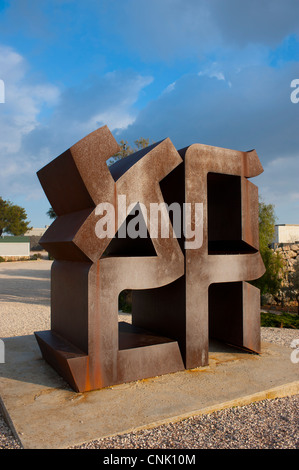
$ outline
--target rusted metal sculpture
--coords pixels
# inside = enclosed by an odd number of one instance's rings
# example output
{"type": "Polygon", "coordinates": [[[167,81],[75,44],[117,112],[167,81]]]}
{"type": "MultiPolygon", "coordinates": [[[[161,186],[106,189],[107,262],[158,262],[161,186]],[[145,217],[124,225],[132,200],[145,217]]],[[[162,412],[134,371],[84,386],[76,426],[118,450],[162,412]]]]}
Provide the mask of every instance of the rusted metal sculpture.
{"type": "Polygon", "coordinates": [[[208,364],[208,336],[260,353],[259,290],[246,282],[260,277],[265,270],[258,249],[258,204],[257,187],[247,180],[263,171],[255,151],[241,152],[195,144],[178,152],[168,138],[121,160],[108,168],[106,161],[120,149],[106,125],[87,136],[38,172],[38,178],[57,216],[39,243],[54,257],[51,273],[51,331],[35,332],[43,357],[64,377],[74,390],[82,392],[143,378],[155,376],[208,364]],[[164,238],[160,232],[154,234],[151,224],[145,223],[149,238],[143,241],[117,237],[117,227],[128,222],[120,216],[119,195],[126,197],[127,206],[142,205],[143,210],[150,211],[150,205],[176,202],[181,208],[186,201],[193,207],[197,202],[202,204],[203,237],[199,247],[188,248],[182,231],[180,237],[175,237],[170,223],[170,237],[164,238]],[[99,216],[96,207],[104,202],[113,206],[118,220],[115,231],[101,238],[95,229],[99,216]],[[118,296],[124,289],[133,289],[132,325],[118,321],[118,296]]]}

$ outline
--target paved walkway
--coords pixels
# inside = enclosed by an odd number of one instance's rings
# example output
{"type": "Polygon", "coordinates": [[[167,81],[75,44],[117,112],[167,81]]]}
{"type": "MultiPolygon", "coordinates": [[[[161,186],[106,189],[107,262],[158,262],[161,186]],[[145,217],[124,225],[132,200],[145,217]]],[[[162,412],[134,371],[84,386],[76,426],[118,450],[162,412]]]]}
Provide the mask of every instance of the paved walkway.
{"type": "Polygon", "coordinates": [[[52,261],[44,260],[0,263],[0,338],[31,334],[37,330],[50,329],[50,270],[52,261]]]}

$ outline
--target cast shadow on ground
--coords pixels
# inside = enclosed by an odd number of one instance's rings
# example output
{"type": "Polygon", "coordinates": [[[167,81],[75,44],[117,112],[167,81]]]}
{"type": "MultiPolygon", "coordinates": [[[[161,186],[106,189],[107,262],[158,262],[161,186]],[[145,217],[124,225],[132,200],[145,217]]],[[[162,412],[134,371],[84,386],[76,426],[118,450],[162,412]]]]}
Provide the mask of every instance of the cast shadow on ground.
{"type": "Polygon", "coordinates": [[[36,280],[37,279],[45,279],[50,280],[51,273],[50,272],[50,268],[48,269],[25,269],[19,268],[17,269],[7,269],[4,271],[0,271],[0,275],[3,275],[9,277],[28,278],[36,280]]]}
{"type": "MultiPolygon", "coordinates": [[[[67,390],[74,392],[68,384],[42,357],[41,353],[34,335],[12,337],[3,339],[5,346],[5,363],[0,365],[0,392],[1,390],[1,381],[7,379],[14,380],[28,384],[35,384],[41,386],[48,387],[52,389],[67,390]]],[[[209,353],[213,354],[217,353],[226,355],[225,363],[228,359],[227,355],[235,356],[236,354],[240,356],[251,354],[247,351],[243,351],[223,343],[212,340],[210,340],[209,353]]]]}
{"type": "Polygon", "coordinates": [[[71,389],[65,380],[59,376],[55,370],[43,359],[38,345],[34,335],[27,335],[25,336],[21,336],[2,338],[5,346],[5,363],[0,363],[0,391],[1,389],[1,381],[7,379],[14,380],[28,384],[34,384],[47,387],[61,389],[71,389]]]}
{"type": "Polygon", "coordinates": [[[50,278],[39,279],[21,278],[17,277],[13,279],[9,278],[4,278],[0,279],[0,302],[14,302],[29,304],[37,304],[46,306],[50,305],[50,278]]]}

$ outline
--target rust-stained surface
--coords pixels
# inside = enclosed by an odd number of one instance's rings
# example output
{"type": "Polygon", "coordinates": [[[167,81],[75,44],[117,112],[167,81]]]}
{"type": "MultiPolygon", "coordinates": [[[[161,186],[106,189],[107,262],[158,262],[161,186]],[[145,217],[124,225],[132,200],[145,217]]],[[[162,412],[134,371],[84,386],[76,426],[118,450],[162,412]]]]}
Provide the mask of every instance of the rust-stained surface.
{"type": "MultiPolygon", "coordinates": [[[[203,222],[203,246],[198,250],[186,250],[186,332],[188,339],[186,350],[186,368],[208,365],[208,346],[209,328],[218,330],[215,339],[224,340],[229,336],[231,344],[247,347],[257,352],[261,351],[259,338],[250,338],[249,345],[243,343],[247,337],[248,319],[244,313],[248,291],[244,282],[259,278],[265,270],[261,256],[258,250],[258,203],[253,185],[246,179],[259,175],[262,170],[256,151],[242,152],[196,144],[188,148],[185,155],[186,187],[186,201],[193,203],[202,200],[204,209],[203,222]],[[209,184],[212,184],[211,173],[219,183],[219,177],[224,179],[220,190],[214,185],[213,204],[211,208],[208,196],[209,184]],[[209,233],[209,225],[214,224],[216,218],[221,218],[223,232],[219,240],[218,233],[209,233]],[[231,289],[231,294],[226,296],[227,307],[222,309],[223,296],[219,295],[219,283],[227,284],[226,289],[231,289]],[[233,202],[224,207],[222,199],[228,197],[229,201],[240,201],[240,206],[236,212],[233,202]],[[209,302],[209,287],[214,287],[213,303],[209,302]],[[237,319],[240,325],[238,330],[232,335],[237,319]],[[239,299],[238,305],[234,307],[237,291],[239,299]],[[231,177],[237,178],[236,182],[231,186],[231,177]],[[221,321],[222,329],[216,326],[221,321]],[[231,221],[231,212],[235,215],[231,221]],[[200,334],[201,341],[196,340],[200,334]],[[251,233],[254,227],[256,233],[251,233]],[[209,244],[212,250],[209,254],[209,244]]],[[[260,292],[249,289],[255,301],[260,292]]]]}
{"type": "Polygon", "coordinates": [[[247,179],[261,174],[262,168],[255,151],[241,152],[196,144],[178,152],[168,138],[121,160],[108,169],[106,161],[118,151],[118,145],[106,125],[87,136],[38,172],[40,182],[57,217],[42,238],[41,244],[54,258],[51,275],[51,331],[35,333],[42,355],[67,381],[75,391],[83,392],[121,383],[207,365],[209,336],[256,352],[260,352],[259,291],[246,282],[262,276],[264,268],[258,249],[258,189],[247,179]],[[127,205],[139,203],[150,213],[150,203],[177,202],[182,209],[184,203],[203,203],[203,237],[201,246],[194,249],[185,247],[184,231],[179,238],[174,237],[171,223],[169,238],[153,235],[151,224],[146,222],[148,237],[144,243],[115,237],[117,230],[104,238],[98,238],[95,228],[100,216],[97,212],[97,205],[105,202],[114,206],[116,222],[121,212],[117,202],[120,195],[125,196],[127,205]],[[132,289],[132,325],[118,322],[118,296],[124,289],[132,289]]]}

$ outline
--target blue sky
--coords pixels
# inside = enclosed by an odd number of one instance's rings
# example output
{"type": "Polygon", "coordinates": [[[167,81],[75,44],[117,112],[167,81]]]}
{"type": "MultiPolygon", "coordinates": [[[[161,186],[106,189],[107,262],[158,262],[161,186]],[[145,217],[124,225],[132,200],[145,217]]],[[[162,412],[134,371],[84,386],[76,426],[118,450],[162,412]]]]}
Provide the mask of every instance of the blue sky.
{"type": "Polygon", "coordinates": [[[36,171],[90,132],[107,123],[117,140],[124,139],[132,143],[141,136],[156,141],[169,137],[178,149],[194,143],[199,143],[241,150],[256,149],[265,171],[252,181],[259,186],[261,196],[265,202],[274,204],[278,223],[299,224],[299,105],[291,102],[291,81],[299,77],[299,2],[292,0],[252,0],[248,2],[236,0],[55,0],[0,0],[0,78],[5,84],[5,103],[0,103],[0,196],[25,207],[32,226],[42,227],[51,223],[46,214],[49,204],[37,180],[36,171]]]}

